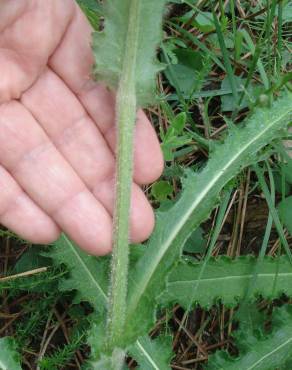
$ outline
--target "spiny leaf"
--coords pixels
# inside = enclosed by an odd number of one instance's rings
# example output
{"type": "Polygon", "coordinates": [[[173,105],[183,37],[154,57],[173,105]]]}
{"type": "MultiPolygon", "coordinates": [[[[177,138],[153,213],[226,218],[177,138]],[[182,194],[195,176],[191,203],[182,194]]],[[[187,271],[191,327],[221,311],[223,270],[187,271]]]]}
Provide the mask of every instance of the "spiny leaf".
{"type": "Polygon", "coordinates": [[[55,242],[53,248],[48,252],[45,255],[52,258],[57,265],[63,264],[67,266],[69,270],[69,277],[60,281],[59,284],[59,290],[64,291],[76,290],[77,294],[75,298],[75,303],[82,301],[87,301],[92,304],[93,308],[98,312],[102,312],[106,309],[107,303],[107,286],[108,282],[107,275],[108,260],[104,258],[97,260],[97,258],[88,255],[75,245],[64,233],[59,240],[55,242]]]}
{"type": "Polygon", "coordinates": [[[224,144],[217,146],[206,166],[200,173],[194,174],[189,173],[184,183],[184,189],[178,202],[166,213],[160,213],[157,218],[156,228],[148,244],[144,255],[138,262],[134,270],[130,275],[128,317],[127,340],[133,340],[147,332],[153,323],[156,297],[165,289],[165,277],[175,262],[179,259],[182,247],[192,231],[207,218],[219,199],[219,194],[224,186],[245,167],[255,161],[257,152],[273,140],[287,134],[287,126],[291,119],[292,113],[292,101],[291,94],[287,94],[280,98],[269,108],[258,109],[246,122],[245,127],[232,129],[224,144]]]}
{"type": "MultiPolygon", "coordinates": [[[[137,342],[125,351],[138,362],[139,366],[138,368],[142,370],[170,370],[170,362],[173,356],[172,347],[172,340],[171,336],[161,336],[153,340],[146,336],[137,339],[137,342]]],[[[88,343],[91,347],[92,351],[92,358],[100,358],[96,361],[90,361],[90,369],[104,369],[108,370],[112,369],[117,370],[112,364],[117,361],[113,359],[113,355],[109,356],[102,354],[100,357],[99,347],[102,347],[102,340],[105,330],[105,323],[100,324],[93,324],[91,329],[88,343]]],[[[120,352],[118,350],[115,355],[118,356],[120,352]]]]}
{"type": "Polygon", "coordinates": [[[87,17],[93,28],[93,29],[97,30],[99,28],[100,22],[100,17],[102,13],[101,10],[101,5],[95,0],[77,0],[77,2],[87,17]]]}
{"type": "Polygon", "coordinates": [[[6,337],[0,339],[0,369],[3,370],[21,370],[20,361],[20,356],[17,352],[15,348],[15,344],[11,338],[6,337]]]}
{"type": "MultiPolygon", "coordinates": [[[[61,291],[67,291],[76,290],[77,294],[74,301],[76,303],[83,301],[91,303],[96,312],[100,313],[98,319],[104,318],[104,314],[107,306],[108,262],[108,257],[97,258],[88,255],[82,251],[65,235],[63,234],[50,250],[43,255],[52,258],[56,265],[64,264],[69,270],[69,276],[59,281],[59,287],[61,291]]],[[[106,323],[102,322],[98,327],[94,322],[90,331],[92,348],[93,353],[98,346],[98,343],[104,335],[105,327],[100,332],[100,328],[106,323]]],[[[133,262],[141,252],[140,248],[136,248],[132,254],[133,262]]],[[[142,349],[147,355],[147,349],[143,350],[143,345],[137,342],[132,348],[137,347],[136,352],[142,349]]],[[[109,359],[104,358],[103,361],[109,361],[109,359]]]]}
{"type": "Polygon", "coordinates": [[[257,331],[253,333],[246,332],[240,333],[243,335],[237,335],[236,343],[241,353],[236,358],[232,357],[224,351],[220,351],[210,357],[207,369],[210,370],[232,370],[236,369],[249,370],[268,370],[283,369],[288,360],[291,360],[292,356],[292,306],[284,307],[276,309],[273,315],[274,316],[273,329],[272,333],[264,336],[259,335],[257,331]]]}
{"type": "Polygon", "coordinates": [[[170,370],[170,362],[173,356],[172,347],[172,339],[170,335],[166,337],[159,337],[153,340],[148,337],[143,337],[137,340],[136,345],[129,349],[130,356],[131,354],[139,364],[139,369],[144,370],[170,370]]]}
{"type": "Polygon", "coordinates": [[[97,13],[100,13],[101,9],[101,5],[100,4],[99,5],[97,0],[77,0],[78,4],[85,7],[97,13]]]}
{"type": "MultiPolygon", "coordinates": [[[[193,304],[197,303],[204,307],[208,308],[219,300],[227,306],[233,306],[243,299],[251,282],[254,277],[254,271],[257,261],[255,257],[247,256],[242,256],[233,260],[227,257],[222,257],[210,260],[200,281],[198,281],[198,277],[201,270],[202,263],[180,263],[171,273],[168,279],[167,290],[161,296],[159,300],[162,305],[167,305],[170,303],[178,303],[187,309],[193,304]]],[[[289,260],[285,255],[279,258],[266,257],[258,266],[258,270],[256,282],[251,293],[252,298],[255,299],[260,295],[266,298],[273,299],[284,293],[290,296],[292,295],[292,266],[289,260]]]]}
{"type": "Polygon", "coordinates": [[[163,10],[166,0],[149,0],[145,1],[129,0],[107,0],[104,6],[103,13],[105,17],[105,28],[103,32],[99,32],[94,33],[93,44],[96,64],[95,71],[96,78],[103,81],[111,87],[116,89],[118,87],[122,72],[124,60],[125,47],[127,42],[129,22],[131,10],[135,2],[139,9],[136,22],[138,28],[137,31],[139,35],[137,46],[139,49],[135,71],[137,101],[139,106],[145,106],[152,102],[155,91],[155,81],[157,72],[163,68],[155,58],[155,49],[161,40],[162,36],[161,26],[161,22],[163,10]]]}

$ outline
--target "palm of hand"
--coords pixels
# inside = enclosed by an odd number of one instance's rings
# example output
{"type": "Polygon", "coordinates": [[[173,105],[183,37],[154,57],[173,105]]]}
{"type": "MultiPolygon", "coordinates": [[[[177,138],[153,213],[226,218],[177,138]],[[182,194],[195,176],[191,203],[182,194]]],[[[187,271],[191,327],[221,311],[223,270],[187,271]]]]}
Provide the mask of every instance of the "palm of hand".
{"type": "MultiPolygon", "coordinates": [[[[35,243],[47,243],[56,239],[62,229],[84,249],[91,253],[102,254],[109,252],[111,245],[115,157],[114,98],[107,89],[93,82],[89,77],[93,60],[90,45],[91,28],[73,0],[12,0],[0,4],[0,180],[1,184],[0,207],[0,222],[23,237],[35,243]]],[[[135,161],[131,213],[131,236],[133,241],[138,242],[147,238],[151,232],[154,224],[153,212],[139,185],[148,183],[156,179],[161,173],[163,164],[159,144],[154,131],[143,113],[139,111],[135,139],[135,161]]]]}

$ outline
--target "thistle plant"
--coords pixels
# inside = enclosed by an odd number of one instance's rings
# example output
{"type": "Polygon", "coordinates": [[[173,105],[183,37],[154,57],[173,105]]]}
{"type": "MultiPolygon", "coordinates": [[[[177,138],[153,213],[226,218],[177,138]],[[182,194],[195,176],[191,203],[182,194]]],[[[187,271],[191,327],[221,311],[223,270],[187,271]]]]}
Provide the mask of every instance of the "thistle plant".
{"type": "MultiPolygon", "coordinates": [[[[284,87],[270,106],[256,108],[241,125],[230,124],[228,134],[222,142],[210,145],[210,157],[204,167],[200,171],[185,170],[182,180],[182,189],[178,198],[169,210],[156,212],[156,226],[152,236],[144,246],[129,246],[129,216],[133,161],[133,138],[137,109],[146,107],[154,102],[156,74],[163,68],[156,58],[157,48],[162,40],[162,20],[166,0],[106,0],[102,12],[105,18],[104,30],[93,34],[93,46],[96,62],[94,72],[97,80],[103,82],[116,93],[116,123],[118,130],[116,193],[114,220],[114,244],[112,257],[95,258],[83,252],[64,235],[46,255],[51,257],[55,265],[67,265],[69,275],[59,281],[60,291],[76,290],[75,303],[85,301],[90,303],[94,312],[90,317],[89,344],[91,348],[91,357],[88,363],[88,369],[120,370],[125,366],[125,355],[131,355],[143,370],[153,369],[160,370],[170,369],[172,354],[170,335],[161,335],[153,341],[148,335],[155,323],[158,308],[169,307],[176,303],[188,310],[198,304],[207,309],[219,300],[229,307],[234,307],[244,300],[249,289],[249,302],[254,303],[260,294],[267,299],[277,298],[283,293],[292,296],[292,276],[291,253],[286,247],[286,255],[276,258],[263,257],[259,263],[255,257],[247,256],[231,259],[224,256],[195,263],[183,260],[182,251],[186,241],[194,230],[209,217],[210,213],[222,200],[223,189],[246,167],[258,163],[264,148],[286,137],[292,116],[292,95],[284,87]],[[129,266],[129,252],[134,255],[129,266]],[[256,269],[257,279],[252,281],[256,269]]],[[[251,330],[245,331],[247,338],[243,337],[244,330],[239,331],[236,341],[243,354],[235,359],[222,352],[211,358],[208,367],[212,369],[268,369],[270,354],[273,354],[272,368],[280,368],[291,356],[288,349],[291,342],[292,315],[291,310],[281,309],[273,333],[260,336],[251,330]],[[249,356],[253,346],[257,349],[249,356]]],[[[4,341],[0,343],[16,364],[15,351],[10,342],[4,341]]],[[[19,370],[15,363],[9,370],[19,370]]],[[[0,353],[0,366],[3,360],[0,353]]]]}
{"type": "Polygon", "coordinates": [[[110,293],[108,309],[107,338],[107,348],[114,348],[119,345],[125,329],[128,274],[129,236],[129,215],[133,166],[133,136],[137,112],[138,108],[145,107],[152,102],[155,94],[155,84],[156,74],[161,68],[155,60],[156,48],[160,41],[162,33],[161,29],[163,8],[166,0],[144,1],[129,0],[123,1],[111,0],[106,2],[104,9],[105,19],[105,32],[94,34],[94,51],[96,58],[95,74],[97,79],[106,82],[108,86],[117,90],[116,105],[116,124],[118,132],[117,149],[116,194],[114,218],[113,249],[111,269],[111,276],[110,293]]]}
{"type": "MultiPolygon", "coordinates": [[[[94,34],[94,50],[96,58],[95,74],[98,80],[104,81],[110,88],[117,89],[116,110],[116,120],[118,131],[116,198],[114,221],[114,243],[111,267],[111,280],[110,284],[106,330],[106,341],[96,352],[106,352],[117,363],[117,356],[123,358],[124,351],[151,328],[159,294],[165,287],[165,278],[179,259],[183,245],[192,231],[206,219],[214,207],[220,200],[220,193],[224,186],[245,167],[255,161],[256,155],[266,144],[277,138],[281,137],[291,117],[291,95],[285,95],[275,103],[271,109],[260,109],[249,121],[244,128],[233,127],[224,143],[216,146],[206,167],[199,173],[186,172],[183,184],[184,189],[179,200],[167,213],[157,214],[156,228],[145,249],[144,253],[130,271],[128,276],[130,191],[132,178],[133,134],[137,109],[146,106],[152,102],[155,95],[155,77],[161,67],[155,59],[156,48],[161,39],[161,22],[165,1],[108,0],[105,4],[104,10],[105,20],[105,28],[103,32],[94,34]]],[[[94,333],[95,339],[92,344],[101,342],[94,333]]],[[[101,366],[101,362],[97,362],[96,367],[101,366]]]]}

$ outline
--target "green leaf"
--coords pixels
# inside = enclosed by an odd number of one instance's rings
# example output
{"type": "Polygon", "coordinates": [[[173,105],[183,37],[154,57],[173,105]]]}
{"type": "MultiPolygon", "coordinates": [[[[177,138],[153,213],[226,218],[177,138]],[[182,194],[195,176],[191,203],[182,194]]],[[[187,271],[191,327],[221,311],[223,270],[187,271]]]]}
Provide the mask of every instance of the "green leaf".
{"type": "Polygon", "coordinates": [[[101,12],[101,6],[102,5],[98,4],[97,0],[77,0],[77,1],[80,5],[84,6],[92,11],[93,11],[97,13],[101,12]]]}
{"type": "Polygon", "coordinates": [[[40,251],[39,250],[36,246],[32,246],[23,254],[17,262],[13,270],[14,273],[17,274],[31,270],[39,268],[48,266],[48,259],[40,255],[40,251]]]}
{"type": "Polygon", "coordinates": [[[209,362],[206,368],[209,370],[232,370],[236,369],[249,370],[267,370],[284,369],[286,364],[292,357],[292,306],[284,307],[275,310],[273,315],[274,319],[272,333],[261,337],[257,332],[251,333],[245,331],[236,336],[237,338],[236,343],[241,353],[235,358],[231,357],[228,353],[221,351],[217,352],[214,356],[210,356],[209,362]]]}
{"type": "Polygon", "coordinates": [[[192,139],[188,136],[179,136],[177,135],[172,127],[170,127],[167,132],[163,141],[161,145],[161,149],[162,149],[164,156],[165,161],[170,161],[174,159],[175,155],[175,150],[181,147],[190,143],[192,139]]]}
{"type": "MultiPolygon", "coordinates": [[[[103,32],[94,32],[93,47],[96,61],[95,74],[97,79],[105,82],[112,88],[117,88],[121,77],[124,60],[124,53],[127,40],[130,10],[136,0],[107,0],[104,6],[103,12],[105,17],[105,28],[103,32]]],[[[163,11],[166,0],[148,0],[146,1],[139,1],[138,5],[139,7],[138,18],[136,22],[139,26],[139,35],[138,40],[139,52],[137,55],[137,60],[135,72],[137,101],[139,106],[145,106],[152,102],[155,95],[156,79],[156,74],[162,69],[162,65],[155,59],[155,49],[159,44],[162,38],[161,23],[163,11]],[[146,31],[151,29],[151,32],[146,31]]]]}
{"type": "Polygon", "coordinates": [[[21,370],[20,361],[20,356],[17,352],[15,348],[16,347],[14,342],[12,338],[5,337],[0,339],[0,369],[3,370],[21,370]]]}
{"type": "Polygon", "coordinates": [[[288,230],[291,235],[292,235],[292,196],[285,198],[284,200],[279,203],[278,208],[279,216],[281,220],[285,226],[288,230]]]}
{"type": "Polygon", "coordinates": [[[190,97],[197,83],[197,78],[198,74],[203,68],[203,53],[195,51],[188,49],[182,49],[178,48],[172,51],[177,59],[178,63],[173,65],[168,66],[165,71],[165,74],[170,83],[174,88],[179,89],[182,93],[188,97],[190,97]]]}
{"type": "Polygon", "coordinates": [[[284,5],[283,12],[283,24],[292,22],[292,4],[289,0],[285,6],[284,5]]]}
{"type": "MultiPolygon", "coordinates": [[[[251,83],[250,83],[246,91],[245,97],[243,98],[239,108],[242,109],[248,107],[249,103],[256,100],[262,88],[251,83]]],[[[221,95],[221,108],[223,112],[226,112],[236,110],[237,102],[232,94],[221,95]]],[[[243,91],[246,81],[238,76],[234,76],[234,81],[238,92],[243,91]]],[[[226,91],[230,89],[231,85],[227,75],[223,80],[221,84],[221,90],[226,91]]]]}
{"type": "Polygon", "coordinates": [[[187,23],[191,22],[190,24],[194,27],[198,28],[201,32],[205,33],[209,33],[215,30],[214,21],[213,23],[212,13],[208,12],[200,12],[195,18],[194,16],[195,12],[196,11],[192,10],[182,16],[180,19],[183,23],[187,23]]]}
{"type": "Polygon", "coordinates": [[[163,201],[167,199],[173,192],[173,186],[167,181],[158,181],[153,185],[151,189],[151,193],[154,197],[155,199],[159,201],[163,201]]]}
{"type": "Polygon", "coordinates": [[[94,0],[77,0],[77,2],[82,10],[84,12],[92,26],[96,31],[99,28],[100,24],[100,17],[102,13],[101,10],[101,5],[96,2],[98,1],[94,0]]]}
{"type": "Polygon", "coordinates": [[[207,33],[211,32],[215,30],[215,27],[212,16],[212,13],[208,12],[203,12],[198,14],[194,21],[194,25],[201,31],[205,33],[207,33]]]}
{"type": "Polygon", "coordinates": [[[74,303],[78,303],[82,301],[86,301],[90,303],[97,312],[103,312],[106,308],[107,304],[108,268],[108,258],[98,258],[88,255],[75,245],[64,233],[61,237],[45,255],[53,259],[54,263],[59,265],[63,264],[67,266],[69,270],[69,278],[59,281],[59,289],[62,291],[76,290],[77,293],[75,298],[74,303]]]}
{"type": "Polygon", "coordinates": [[[125,354],[124,351],[121,350],[117,348],[115,348],[110,356],[102,354],[100,358],[96,361],[90,361],[89,364],[88,370],[122,370],[124,367],[123,363],[125,354]]]}
{"type": "MultiPolygon", "coordinates": [[[[62,234],[61,238],[58,240],[48,252],[44,253],[45,256],[53,259],[55,265],[59,265],[64,264],[69,270],[69,276],[65,279],[59,281],[59,289],[62,291],[69,291],[76,290],[77,293],[74,302],[75,303],[83,301],[89,302],[98,313],[102,314],[98,316],[99,319],[104,318],[104,314],[107,307],[108,298],[107,293],[108,279],[109,261],[108,257],[102,257],[98,258],[88,255],[75,245],[66,235],[62,234]]],[[[98,342],[104,337],[104,330],[99,332],[97,325],[93,325],[91,331],[93,339],[92,340],[92,345],[96,347],[98,342]]],[[[142,344],[136,343],[137,351],[141,348],[142,344]]],[[[103,361],[111,361],[110,359],[104,358],[103,361]]],[[[134,250],[134,254],[140,252],[134,250]]],[[[145,354],[148,353],[145,348],[145,354]]],[[[93,347],[93,352],[96,350],[93,347]]]]}
{"type": "MultiPolygon", "coordinates": [[[[273,175],[274,177],[275,187],[276,191],[280,194],[284,194],[282,195],[287,196],[290,194],[291,190],[291,186],[289,182],[288,181],[285,181],[284,186],[284,190],[283,187],[282,180],[282,176],[280,172],[278,171],[274,171],[273,175]]],[[[285,175],[285,180],[286,180],[286,176],[285,175]]]]}
{"type": "Polygon", "coordinates": [[[171,370],[170,363],[173,356],[172,347],[172,336],[163,337],[159,337],[153,340],[146,336],[138,339],[135,345],[129,349],[129,353],[135,358],[139,365],[138,369],[145,370],[171,370]]]}
{"type": "Polygon", "coordinates": [[[266,108],[258,109],[254,115],[249,118],[243,127],[232,129],[224,144],[218,145],[204,169],[198,174],[189,173],[183,183],[184,190],[176,204],[167,212],[158,214],[157,217],[156,228],[148,243],[143,256],[137,263],[130,276],[127,321],[129,323],[125,337],[129,342],[135,340],[149,329],[153,323],[155,306],[155,298],[165,289],[165,278],[175,262],[179,259],[183,245],[191,233],[195,229],[207,218],[219,199],[219,194],[224,186],[245,167],[255,161],[257,152],[274,139],[282,137],[291,119],[292,111],[292,102],[291,95],[287,94],[277,100],[270,109],[266,108]]]}
{"type": "Polygon", "coordinates": [[[177,134],[181,134],[183,130],[184,129],[186,124],[187,116],[185,112],[181,112],[172,120],[171,125],[174,129],[177,134]]]}
{"type": "Polygon", "coordinates": [[[195,253],[204,253],[205,250],[207,245],[207,242],[203,235],[204,233],[203,229],[199,226],[190,236],[188,240],[186,242],[184,246],[184,252],[195,253]]]}
{"type": "Polygon", "coordinates": [[[290,184],[292,184],[292,161],[289,161],[289,163],[286,163],[282,165],[283,167],[283,171],[285,175],[286,181],[290,184]]]}
{"type": "MultiPolygon", "coordinates": [[[[256,267],[257,259],[250,256],[242,256],[233,260],[226,257],[221,257],[217,259],[210,259],[200,280],[198,278],[202,267],[202,263],[181,263],[173,270],[168,279],[166,291],[161,296],[159,300],[162,306],[177,303],[187,309],[192,305],[199,304],[204,307],[208,308],[220,300],[225,306],[235,306],[244,298],[249,287],[254,278],[254,271],[256,267]]],[[[292,296],[292,267],[286,255],[275,259],[266,256],[263,261],[258,263],[257,278],[250,293],[250,297],[254,300],[260,295],[266,298],[273,299],[278,297],[283,293],[292,296]]]]}

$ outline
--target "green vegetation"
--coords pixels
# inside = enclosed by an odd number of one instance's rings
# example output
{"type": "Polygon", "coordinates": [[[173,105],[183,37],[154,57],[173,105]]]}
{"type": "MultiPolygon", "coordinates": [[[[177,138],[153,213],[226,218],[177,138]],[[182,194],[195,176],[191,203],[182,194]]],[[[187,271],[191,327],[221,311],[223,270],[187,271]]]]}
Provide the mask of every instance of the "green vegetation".
{"type": "Polygon", "coordinates": [[[5,278],[0,280],[0,289],[3,308],[0,313],[0,336],[0,368],[12,370],[36,368],[46,370],[73,368],[102,369],[243,369],[288,369],[292,359],[291,314],[292,278],[291,231],[291,183],[292,160],[286,142],[292,121],[291,48],[291,3],[287,1],[263,0],[255,2],[215,1],[132,1],[106,0],[103,5],[95,1],[79,0],[80,4],[97,30],[102,24],[105,30],[94,34],[95,76],[117,91],[117,121],[119,125],[117,202],[116,206],[113,257],[95,258],[84,253],[64,235],[56,244],[44,249],[30,248],[3,230],[6,253],[3,258],[5,278]],[[156,210],[156,227],[152,236],[144,245],[128,246],[128,225],[130,182],[132,175],[132,140],[136,109],[152,104],[148,112],[160,137],[166,165],[162,178],[146,190],[156,210]],[[164,34],[163,41],[160,25],[164,8],[164,34]],[[155,61],[156,46],[159,60],[155,61]]]}

